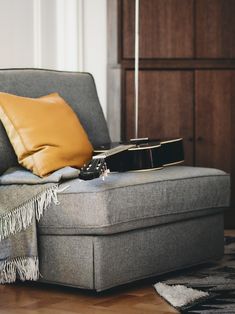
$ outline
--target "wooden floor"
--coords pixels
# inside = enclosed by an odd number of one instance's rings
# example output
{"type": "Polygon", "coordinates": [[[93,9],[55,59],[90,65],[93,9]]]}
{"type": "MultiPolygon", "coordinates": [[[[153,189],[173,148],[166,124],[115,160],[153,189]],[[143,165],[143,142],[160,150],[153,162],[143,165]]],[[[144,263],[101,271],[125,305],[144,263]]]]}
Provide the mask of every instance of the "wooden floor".
{"type": "Polygon", "coordinates": [[[110,313],[131,314],[137,314],[154,313],[163,314],[178,313],[175,309],[171,307],[160,298],[155,292],[154,288],[149,284],[145,284],[137,285],[126,288],[118,289],[100,294],[92,292],[82,291],[77,289],[32,283],[19,284],[0,286],[0,314],[70,314],[74,313],[85,314],[106,314],[110,313]]]}
{"type": "MultiPolygon", "coordinates": [[[[35,283],[20,283],[8,285],[0,285],[0,314],[68,314],[72,313],[85,314],[106,314],[110,313],[131,314],[149,314],[153,313],[162,314],[179,313],[156,294],[151,281],[143,281],[98,294],[94,292],[84,291],[78,289],[35,283]]],[[[235,230],[231,231],[226,230],[225,235],[235,235],[235,230]]]]}

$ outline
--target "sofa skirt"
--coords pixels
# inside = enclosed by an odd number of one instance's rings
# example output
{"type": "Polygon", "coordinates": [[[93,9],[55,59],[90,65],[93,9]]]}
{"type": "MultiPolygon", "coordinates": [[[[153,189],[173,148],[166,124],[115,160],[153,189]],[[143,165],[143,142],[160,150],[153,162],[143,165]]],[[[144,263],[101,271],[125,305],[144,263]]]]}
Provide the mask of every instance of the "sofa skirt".
{"type": "Polygon", "coordinates": [[[119,233],[106,235],[39,235],[39,247],[41,282],[46,282],[50,283],[76,287],[84,289],[93,289],[99,291],[145,278],[151,277],[217,259],[222,258],[224,251],[224,239],[223,210],[222,212],[212,215],[199,217],[182,221],[119,233]]]}

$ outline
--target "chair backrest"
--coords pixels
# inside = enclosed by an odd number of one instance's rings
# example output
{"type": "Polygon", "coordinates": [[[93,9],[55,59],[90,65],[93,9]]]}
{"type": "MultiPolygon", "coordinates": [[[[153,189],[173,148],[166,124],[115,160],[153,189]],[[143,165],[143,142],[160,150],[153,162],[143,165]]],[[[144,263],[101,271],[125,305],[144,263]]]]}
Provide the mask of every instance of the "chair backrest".
{"type": "MultiPolygon", "coordinates": [[[[55,92],[58,92],[71,106],[78,116],[89,137],[90,140],[94,146],[100,145],[104,143],[109,143],[110,139],[108,129],[98,97],[93,77],[90,73],[69,72],[49,70],[39,69],[4,69],[0,71],[0,92],[4,92],[11,93],[16,95],[35,98],[55,92]]],[[[0,124],[0,174],[8,168],[17,164],[16,157],[7,137],[6,133],[1,123],[0,124]]]]}

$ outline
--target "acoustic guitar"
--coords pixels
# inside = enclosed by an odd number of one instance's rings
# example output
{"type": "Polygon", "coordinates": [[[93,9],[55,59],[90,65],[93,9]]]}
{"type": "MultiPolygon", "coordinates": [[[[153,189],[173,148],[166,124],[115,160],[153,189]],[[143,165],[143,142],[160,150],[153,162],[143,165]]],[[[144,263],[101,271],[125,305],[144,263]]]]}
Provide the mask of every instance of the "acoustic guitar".
{"type": "Polygon", "coordinates": [[[81,169],[79,177],[84,180],[90,180],[98,177],[103,174],[107,173],[107,169],[111,172],[138,171],[144,171],[162,168],[168,166],[184,162],[183,139],[180,138],[161,141],[159,140],[151,140],[143,138],[145,139],[134,139],[127,143],[112,143],[95,148],[93,157],[91,161],[81,169]]]}

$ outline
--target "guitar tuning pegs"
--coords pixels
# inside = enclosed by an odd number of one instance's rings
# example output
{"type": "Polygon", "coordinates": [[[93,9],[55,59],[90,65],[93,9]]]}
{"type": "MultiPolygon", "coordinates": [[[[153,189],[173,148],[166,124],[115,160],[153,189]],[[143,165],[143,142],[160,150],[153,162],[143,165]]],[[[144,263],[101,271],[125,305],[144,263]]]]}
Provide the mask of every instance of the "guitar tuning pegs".
{"type": "Polygon", "coordinates": [[[107,168],[107,166],[105,170],[103,173],[103,177],[107,177],[110,172],[109,168],[108,170],[107,168]]]}
{"type": "Polygon", "coordinates": [[[102,180],[104,181],[105,180],[105,176],[106,178],[110,172],[110,171],[111,170],[107,169],[107,165],[105,165],[107,164],[103,165],[101,173],[102,180]]]}

